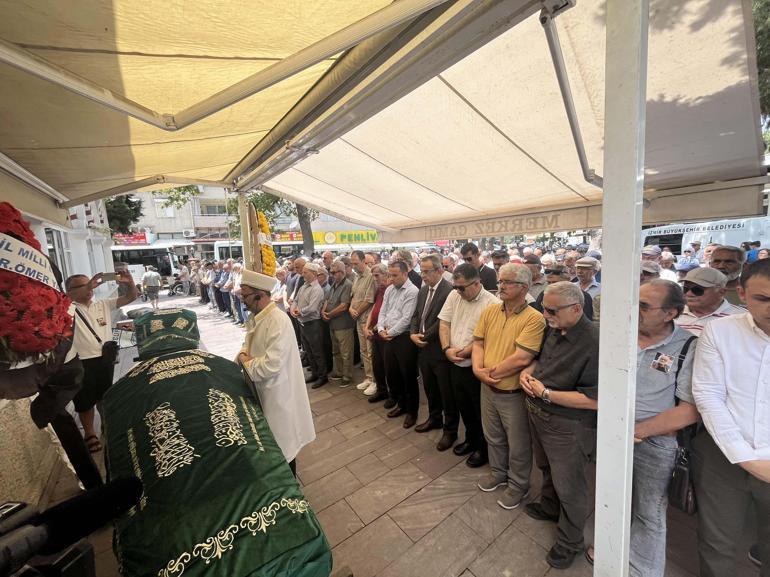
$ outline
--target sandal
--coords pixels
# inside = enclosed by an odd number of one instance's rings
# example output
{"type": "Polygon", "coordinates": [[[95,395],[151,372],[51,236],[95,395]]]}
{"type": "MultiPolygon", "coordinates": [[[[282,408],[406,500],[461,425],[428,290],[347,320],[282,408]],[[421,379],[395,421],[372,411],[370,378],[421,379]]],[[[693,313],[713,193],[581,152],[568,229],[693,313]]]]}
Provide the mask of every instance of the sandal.
{"type": "Polygon", "coordinates": [[[590,546],[585,549],[585,557],[588,563],[592,566],[594,565],[594,546],[590,546]]]}
{"type": "Polygon", "coordinates": [[[101,443],[96,435],[92,435],[84,439],[86,445],[90,453],[96,453],[102,450],[102,446],[101,443]]]}

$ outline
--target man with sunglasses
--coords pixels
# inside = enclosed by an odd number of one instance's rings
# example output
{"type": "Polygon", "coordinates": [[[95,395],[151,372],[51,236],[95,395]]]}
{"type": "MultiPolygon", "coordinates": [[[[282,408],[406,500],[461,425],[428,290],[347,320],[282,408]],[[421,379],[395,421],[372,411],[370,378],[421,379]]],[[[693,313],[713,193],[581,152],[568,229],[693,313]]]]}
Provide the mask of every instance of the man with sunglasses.
{"type": "Polygon", "coordinates": [[[472,265],[478,270],[480,281],[486,290],[495,293],[497,290],[497,273],[491,268],[482,263],[480,259],[480,252],[478,246],[473,243],[466,243],[461,247],[460,251],[463,261],[472,265]]]}
{"type": "Polygon", "coordinates": [[[420,272],[423,282],[418,294],[416,307],[410,323],[410,338],[418,349],[418,365],[428,403],[429,416],[425,421],[415,427],[415,432],[422,433],[435,429],[443,429],[443,434],[436,447],[438,451],[444,451],[452,447],[457,438],[459,415],[451,387],[449,373],[449,362],[443,352],[439,338],[439,314],[448,296],[452,291],[452,285],[444,280],[439,256],[435,254],[426,254],[420,258],[420,272]]]}
{"type": "MultiPolygon", "coordinates": [[[[271,297],[271,292],[277,282],[275,278],[243,268],[241,284],[241,299],[253,316],[243,345],[236,359],[253,382],[265,416],[272,432],[292,471],[296,475],[296,456],[301,448],[315,439],[315,433],[307,390],[305,385],[303,371],[291,321],[287,315],[275,305],[271,297]]],[[[308,284],[317,285],[317,281],[308,284]]]]}
{"type": "Polygon", "coordinates": [[[715,319],[745,313],[745,309],[731,304],[724,298],[727,279],[724,274],[713,268],[704,268],[698,267],[688,272],[683,281],[682,285],[687,304],[683,312],[675,321],[677,325],[699,337],[705,325],[715,319]]]}
{"type": "Polygon", "coordinates": [[[674,321],[683,312],[686,302],[680,286],[666,279],[653,279],[639,286],[639,310],[636,399],[630,541],[630,575],[663,576],[666,562],[666,513],[668,502],[668,488],[674,467],[678,445],[676,432],[696,422],[698,416],[691,388],[693,361],[697,340],[688,332],[677,326],[674,321]]]}
{"type": "Polygon", "coordinates": [[[501,301],[481,285],[477,268],[468,263],[462,263],[455,268],[453,274],[453,291],[448,296],[438,316],[440,320],[439,333],[442,350],[450,362],[449,375],[453,395],[466,430],[465,440],[454,447],[453,452],[459,456],[468,455],[466,465],[473,468],[486,464],[488,460],[488,451],[482,428],[480,396],[481,392],[481,383],[473,372],[471,357],[473,346],[473,332],[480,316],[489,305],[495,304],[500,305],[501,301]]]}
{"type": "Polygon", "coordinates": [[[529,397],[526,401],[536,463],[544,475],[540,502],[527,504],[526,513],[535,520],[558,522],[557,540],[545,558],[549,565],[562,569],[569,567],[584,547],[583,530],[590,511],[588,481],[585,470],[595,447],[598,385],[599,330],[583,313],[584,292],[572,282],[558,282],[548,286],[544,291],[543,310],[547,325],[542,348],[536,360],[521,373],[520,384],[529,397]]]}

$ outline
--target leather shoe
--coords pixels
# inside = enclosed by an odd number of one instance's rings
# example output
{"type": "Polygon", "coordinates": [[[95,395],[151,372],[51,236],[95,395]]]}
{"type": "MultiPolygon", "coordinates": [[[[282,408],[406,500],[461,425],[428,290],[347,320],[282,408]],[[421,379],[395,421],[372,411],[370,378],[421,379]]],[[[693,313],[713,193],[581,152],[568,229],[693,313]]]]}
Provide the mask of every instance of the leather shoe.
{"type": "Polygon", "coordinates": [[[391,409],[396,406],[397,402],[396,400],[392,398],[388,398],[388,400],[383,405],[385,409],[391,409]]]}
{"type": "Polygon", "coordinates": [[[434,429],[439,429],[443,427],[443,423],[438,423],[429,419],[420,424],[415,427],[415,432],[422,433],[427,432],[434,429]]]}
{"type": "Polygon", "coordinates": [[[445,451],[452,447],[452,446],[457,439],[457,435],[453,433],[447,432],[445,431],[436,446],[436,449],[440,452],[445,451]]]}
{"type": "Polygon", "coordinates": [[[542,521],[547,521],[558,522],[560,516],[556,515],[551,515],[546,512],[543,508],[541,503],[530,503],[525,506],[525,511],[527,515],[534,519],[542,521]]]}
{"type": "Polygon", "coordinates": [[[468,455],[474,451],[473,446],[469,442],[465,441],[453,447],[453,453],[458,456],[468,455]]]}
{"type": "Polygon", "coordinates": [[[328,383],[328,379],[327,377],[323,377],[319,379],[316,382],[311,385],[311,389],[316,389],[328,383]]]}
{"type": "Polygon", "coordinates": [[[466,461],[466,466],[473,468],[481,467],[488,462],[488,458],[486,454],[477,450],[470,454],[470,455],[466,461]]]}
{"type": "Polygon", "coordinates": [[[387,417],[391,418],[395,418],[405,414],[406,410],[401,407],[397,406],[387,413],[387,417]]]}
{"type": "Polygon", "coordinates": [[[385,400],[389,398],[387,393],[383,392],[378,392],[368,398],[368,402],[371,403],[376,403],[385,400]]]}
{"type": "Polygon", "coordinates": [[[408,429],[414,426],[416,422],[416,415],[411,414],[407,414],[404,420],[403,424],[403,428],[408,429]]]}
{"type": "Polygon", "coordinates": [[[305,377],[305,382],[307,383],[311,383],[320,379],[319,378],[317,375],[315,375],[312,374],[305,377]]]}

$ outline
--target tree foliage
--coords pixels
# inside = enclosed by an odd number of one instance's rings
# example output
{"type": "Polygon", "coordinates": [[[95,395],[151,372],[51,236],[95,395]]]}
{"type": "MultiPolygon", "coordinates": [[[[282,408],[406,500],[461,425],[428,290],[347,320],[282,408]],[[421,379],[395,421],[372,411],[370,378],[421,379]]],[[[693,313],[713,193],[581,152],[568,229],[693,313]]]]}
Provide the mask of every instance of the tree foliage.
{"type": "Polygon", "coordinates": [[[113,232],[124,233],[129,233],[131,225],[137,223],[143,214],[142,209],[142,200],[133,198],[128,195],[122,195],[105,200],[105,205],[109,226],[113,232]]]}
{"type": "Polygon", "coordinates": [[[760,107],[763,124],[764,129],[770,129],[770,0],[753,0],[753,11],[757,57],[758,78],[760,101],[760,107]]]}
{"type": "Polygon", "coordinates": [[[201,193],[198,187],[194,185],[189,185],[156,191],[153,191],[152,195],[165,197],[166,199],[162,206],[166,208],[173,206],[177,210],[181,209],[187,205],[193,197],[200,196],[201,193]]]}

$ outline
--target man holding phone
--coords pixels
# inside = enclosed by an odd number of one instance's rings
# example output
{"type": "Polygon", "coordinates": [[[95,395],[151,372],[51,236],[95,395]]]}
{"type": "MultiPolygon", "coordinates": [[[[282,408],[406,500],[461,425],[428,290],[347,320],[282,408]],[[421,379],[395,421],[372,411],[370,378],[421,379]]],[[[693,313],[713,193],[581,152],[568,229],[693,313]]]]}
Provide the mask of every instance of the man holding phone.
{"type": "Polygon", "coordinates": [[[115,357],[111,357],[113,345],[108,345],[105,351],[105,343],[112,343],[112,311],[133,302],[137,296],[137,289],[129,272],[123,271],[113,277],[111,273],[98,273],[90,279],[84,275],[73,275],[66,279],[65,288],[67,295],[73,302],[69,312],[73,318],[73,345],[66,360],[67,362],[77,354],[81,359],[84,371],[82,388],[73,399],[74,404],[84,430],[84,438],[89,451],[93,453],[100,451],[102,447],[94,427],[94,409],[112,383],[115,357]],[[117,298],[103,299],[94,299],[94,290],[110,278],[116,278],[118,283],[126,289],[126,294],[117,298]]]}

